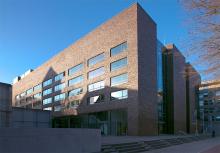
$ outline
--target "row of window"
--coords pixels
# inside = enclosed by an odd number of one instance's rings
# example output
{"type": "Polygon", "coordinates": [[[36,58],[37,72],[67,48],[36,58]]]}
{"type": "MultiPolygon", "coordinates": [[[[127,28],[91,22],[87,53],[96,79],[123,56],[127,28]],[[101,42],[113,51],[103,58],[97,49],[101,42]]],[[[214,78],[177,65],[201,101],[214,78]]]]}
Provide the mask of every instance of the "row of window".
{"type": "MultiPolygon", "coordinates": [[[[36,86],[33,88],[31,88],[21,94],[16,96],[16,99],[20,99],[18,98],[23,97],[26,95],[29,95],[34,91],[40,90],[42,88],[42,84],[44,88],[45,87],[51,85],[53,81],[52,79],[49,79],[43,82],[43,83],[36,86]]],[[[110,49],[110,55],[111,57],[116,55],[126,50],[127,48],[127,42],[123,42],[125,43],[120,44],[117,46],[110,49]]],[[[110,68],[111,71],[113,71],[123,67],[127,65],[127,58],[124,58],[117,61],[111,63],[110,68]]],[[[89,59],[88,62],[87,61],[89,67],[90,67],[104,60],[104,53],[102,53],[98,55],[89,59]]],[[[89,72],[88,75],[88,79],[92,79],[99,76],[104,74],[104,67],[101,67],[99,68],[89,72]]],[[[82,63],[73,67],[68,70],[68,75],[70,76],[82,70],[83,68],[83,63],[82,63]]],[[[69,81],[69,86],[79,83],[83,81],[83,76],[79,76],[70,80],[69,81]]],[[[64,72],[59,74],[54,77],[55,82],[63,79],[65,75],[65,73],[64,72]]],[[[58,90],[60,90],[61,89],[57,89],[58,90]]],[[[59,88],[58,86],[57,88],[59,88]]],[[[60,88],[62,88],[61,86],[60,88]]],[[[56,90],[55,88],[55,92],[56,90]]],[[[46,92],[45,94],[47,94],[46,92]]]]}
{"type": "MultiPolygon", "coordinates": [[[[115,100],[119,100],[128,98],[128,90],[126,89],[127,90],[122,90],[113,92],[112,91],[110,95],[110,99],[111,101],[115,100]]],[[[105,95],[103,94],[99,94],[101,95],[98,95],[90,97],[87,98],[87,103],[88,105],[92,105],[96,103],[99,103],[104,102],[105,98],[105,95]]],[[[65,100],[66,96],[66,95],[67,94],[64,93],[54,96],[54,102],[56,102],[60,101],[65,100]]],[[[52,97],[48,98],[43,100],[43,105],[49,104],[52,103],[52,97]]],[[[80,94],[82,91],[82,87],[80,90],[80,88],[76,90],[74,94],[80,94]]]]}

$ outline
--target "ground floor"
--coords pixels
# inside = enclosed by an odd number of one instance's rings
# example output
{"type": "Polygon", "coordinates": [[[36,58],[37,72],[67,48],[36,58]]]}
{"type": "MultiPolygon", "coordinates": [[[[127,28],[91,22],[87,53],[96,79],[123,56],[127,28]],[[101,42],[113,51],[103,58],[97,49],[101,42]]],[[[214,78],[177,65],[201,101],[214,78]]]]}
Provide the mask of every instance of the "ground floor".
{"type": "Polygon", "coordinates": [[[53,118],[52,125],[52,127],[57,128],[90,128],[101,129],[101,134],[104,135],[113,135],[117,136],[122,135],[127,135],[128,124],[127,123],[127,111],[125,110],[114,110],[110,111],[96,112],[94,113],[84,114],[76,116],[65,116],[53,118]]]}

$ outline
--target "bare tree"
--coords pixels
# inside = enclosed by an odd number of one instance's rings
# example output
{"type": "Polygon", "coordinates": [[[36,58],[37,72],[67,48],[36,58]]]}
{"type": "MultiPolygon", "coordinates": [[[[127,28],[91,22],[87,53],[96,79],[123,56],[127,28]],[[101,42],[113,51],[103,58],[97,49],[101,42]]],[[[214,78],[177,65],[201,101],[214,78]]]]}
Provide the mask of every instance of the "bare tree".
{"type": "Polygon", "coordinates": [[[180,0],[181,3],[189,14],[189,18],[190,18],[187,23],[189,32],[189,41],[185,44],[190,47],[187,50],[186,54],[190,56],[196,56],[193,58],[197,60],[193,63],[198,65],[203,68],[201,72],[206,75],[209,76],[215,76],[215,78],[220,78],[220,0],[180,0]]]}

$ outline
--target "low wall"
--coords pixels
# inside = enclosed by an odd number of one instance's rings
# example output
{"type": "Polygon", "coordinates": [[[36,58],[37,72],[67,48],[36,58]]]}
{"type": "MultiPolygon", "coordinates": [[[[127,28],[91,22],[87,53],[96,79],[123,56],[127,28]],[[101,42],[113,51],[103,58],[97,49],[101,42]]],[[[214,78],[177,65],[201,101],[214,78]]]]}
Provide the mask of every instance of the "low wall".
{"type": "Polygon", "coordinates": [[[0,153],[84,153],[99,152],[101,149],[101,133],[99,129],[64,129],[58,128],[60,129],[52,128],[0,128],[0,153]]]}

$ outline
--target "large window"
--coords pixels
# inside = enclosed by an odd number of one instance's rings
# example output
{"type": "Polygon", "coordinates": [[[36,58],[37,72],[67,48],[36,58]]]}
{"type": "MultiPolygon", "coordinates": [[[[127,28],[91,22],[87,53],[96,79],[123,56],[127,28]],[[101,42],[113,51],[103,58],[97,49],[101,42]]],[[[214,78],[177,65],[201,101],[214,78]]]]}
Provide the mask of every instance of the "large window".
{"type": "Polygon", "coordinates": [[[69,97],[75,96],[81,94],[83,92],[83,88],[76,88],[78,89],[71,90],[69,93],[69,97]]]}
{"type": "Polygon", "coordinates": [[[57,91],[63,90],[65,87],[65,83],[61,83],[63,84],[56,85],[54,88],[55,93],[57,91]]]}
{"type": "Polygon", "coordinates": [[[31,88],[26,91],[27,95],[31,94],[33,92],[33,88],[31,88]]]}
{"type": "Polygon", "coordinates": [[[43,96],[47,95],[52,93],[52,88],[50,88],[43,91],[43,96]]]}
{"type": "Polygon", "coordinates": [[[34,99],[41,99],[42,96],[41,93],[41,92],[34,95],[34,99]]]}
{"type": "Polygon", "coordinates": [[[55,103],[56,101],[60,101],[65,99],[65,93],[61,93],[63,94],[56,95],[54,98],[55,103]]]}
{"type": "Polygon", "coordinates": [[[88,96],[87,103],[91,105],[97,103],[104,102],[104,95],[102,94],[99,95],[91,97],[89,97],[88,96]]]}
{"type": "Polygon", "coordinates": [[[44,105],[52,103],[52,98],[51,97],[43,100],[43,105],[44,105]]]}
{"type": "Polygon", "coordinates": [[[126,73],[124,74],[122,74],[111,78],[111,86],[114,86],[119,85],[125,83],[129,82],[128,81],[128,74],[126,73]]]}
{"type": "Polygon", "coordinates": [[[83,75],[79,76],[68,81],[68,85],[71,86],[82,82],[83,80],[83,76],[81,76],[83,75]]]}
{"type": "Polygon", "coordinates": [[[113,71],[121,68],[126,66],[127,64],[127,58],[122,58],[124,59],[121,59],[111,63],[110,67],[111,71],[113,71]]]}
{"type": "Polygon", "coordinates": [[[94,57],[89,59],[88,62],[88,66],[92,66],[104,60],[104,53],[103,53],[101,54],[100,54],[94,57]]]}
{"type": "Polygon", "coordinates": [[[104,74],[104,67],[101,67],[99,68],[89,72],[88,75],[89,80],[90,79],[100,76],[104,74]]]}
{"type": "Polygon", "coordinates": [[[83,63],[79,64],[69,69],[68,74],[71,75],[72,75],[78,72],[83,69],[83,64],[81,64],[83,63]]]}
{"type": "Polygon", "coordinates": [[[42,84],[39,84],[34,87],[34,91],[40,90],[42,88],[42,84]]]}
{"type": "Polygon", "coordinates": [[[128,90],[119,90],[121,91],[111,92],[111,100],[124,99],[128,98],[128,90]]]}
{"type": "Polygon", "coordinates": [[[52,84],[52,79],[50,79],[48,80],[43,82],[43,87],[45,87],[51,84],[52,84]]]}
{"type": "Polygon", "coordinates": [[[21,98],[25,96],[26,94],[26,92],[24,92],[20,94],[20,96],[21,98]]]}
{"type": "Polygon", "coordinates": [[[89,92],[101,89],[103,89],[105,85],[105,82],[104,81],[101,81],[91,84],[88,85],[88,90],[89,92]]]}
{"type": "Polygon", "coordinates": [[[127,48],[127,42],[125,42],[115,47],[111,48],[110,53],[111,53],[111,57],[112,56],[116,55],[126,50],[127,48]]]}
{"type": "Polygon", "coordinates": [[[63,79],[64,77],[64,73],[65,72],[61,73],[55,76],[55,81],[58,81],[63,79]]]}

